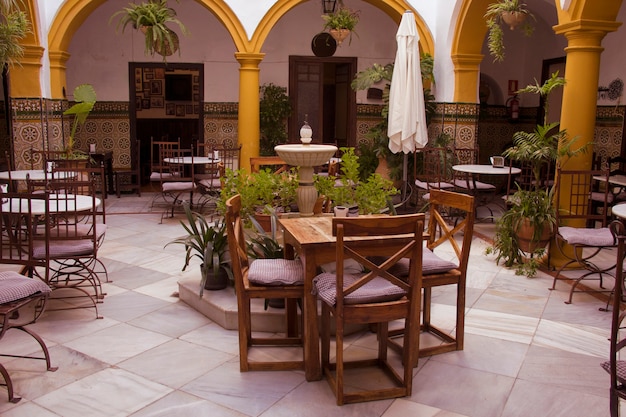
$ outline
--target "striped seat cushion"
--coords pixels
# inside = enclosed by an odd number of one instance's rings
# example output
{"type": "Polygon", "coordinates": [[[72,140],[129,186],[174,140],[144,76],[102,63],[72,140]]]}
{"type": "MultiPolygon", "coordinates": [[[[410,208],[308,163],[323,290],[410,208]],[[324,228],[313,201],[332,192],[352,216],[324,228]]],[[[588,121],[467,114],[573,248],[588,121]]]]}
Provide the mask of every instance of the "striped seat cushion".
{"type": "MultiPolygon", "coordinates": [[[[424,248],[423,251],[422,274],[427,275],[443,273],[447,272],[458,267],[458,265],[450,261],[444,260],[438,256],[428,248],[424,248]]],[[[407,277],[409,273],[410,262],[408,258],[404,258],[399,261],[389,269],[390,273],[398,277],[407,277]]],[[[382,263],[386,258],[380,257],[373,257],[372,261],[378,264],[382,263]]]]}
{"type": "Polygon", "coordinates": [[[162,184],[162,188],[163,192],[182,191],[193,191],[196,187],[195,183],[194,183],[190,181],[188,182],[165,182],[162,184]]]}
{"type": "Polygon", "coordinates": [[[34,278],[30,278],[13,271],[0,272],[0,304],[4,304],[25,298],[38,293],[50,293],[51,289],[44,283],[38,279],[34,278]]]}
{"type": "MultiPolygon", "coordinates": [[[[375,303],[398,300],[405,295],[405,291],[401,288],[380,277],[376,277],[344,298],[345,304],[375,303]]],[[[331,273],[321,273],[314,278],[313,285],[313,291],[319,298],[328,304],[334,306],[337,300],[336,287],[336,275],[331,273]]],[[[357,281],[361,275],[344,274],[344,288],[357,281]]]]}
{"type": "MultiPolygon", "coordinates": [[[[84,239],[80,240],[52,241],[49,245],[50,258],[57,258],[57,259],[78,257],[83,256],[89,256],[94,254],[94,246],[92,240],[84,239]]],[[[45,242],[41,241],[36,241],[33,245],[33,259],[43,260],[46,259],[46,251],[45,242]]]]}
{"type": "Polygon", "coordinates": [[[248,280],[252,283],[259,285],[273,286],[292,285],[304,285],[304,273],[303,266],[300,260],[274,259],[257,259],[252,262],[248,271],[248,280]]]}
{"type": "Polygon", "coordinates": [[[464,180],[456,179],[454,181],[454,185],[461,188],[467,189],[488,190],[495,190],[495,185],[482,182],[478,181],[473,181],[475,182],[469,181],[464,180]]]}
{"type": "Polygon", "coordinates": [[[569,244],[574,245],[576,244],[581,245],[597,247],[608,246],[615,246],[617,243],[615,238],[610,229],[606,227],[602,228],[579,228],[564,226],[558,228],[558,235],[569,244]]]}

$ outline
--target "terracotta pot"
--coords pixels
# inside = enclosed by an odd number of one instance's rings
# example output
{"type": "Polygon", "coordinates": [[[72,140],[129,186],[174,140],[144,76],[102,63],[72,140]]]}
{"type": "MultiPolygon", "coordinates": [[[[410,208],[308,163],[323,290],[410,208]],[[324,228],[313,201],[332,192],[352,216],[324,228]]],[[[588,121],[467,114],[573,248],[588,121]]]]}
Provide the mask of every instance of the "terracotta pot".
{"type": "Polygon", "coordinates": [[[514,30],[518,26],[524,22],[528,14],[522,12],[512,11],[511,12],[507,11],[507,12],[501,12],[502,20],[509,26],[510,30],[514,30]]]}
{"type": "Polygon", "coordinates": [[[549,242],[552,235],[549,224],[545,223],[539,240],[534,242],[533,237],[535,229],[533,225],[531,225],[528,219],[524,219],[518,228],[517,233],[518,240],[520,249],[527,253],[531,253],[538,249],[546,247],[549,242]]]}
{"type": "Polygon", "coordinates": [[[271,215],[267,214],[256,213],[254,216],[255,219],[263,229],[266,233],[271,233],[271,215]]]}
{"type": "Polygon", "coordinates": [[[341,44],[345,38],[349,36],[351,31],[347,29],[330,29],[329,32],[331,35],[336,41],[338,45],[342,45],[341,44]]]}
{"type": "MultiPolygon", "coordinates": [[[[223,268],[219,268],[217,275],[213,273],[213,269],[207,272],[207,278],[205,282],[204,289],[209,290],[222,290],[228,286],[228,276],[227,272],[223,268]]],[[[203,265],[201,265],[201,275],[204,270],[203,265]]]]}

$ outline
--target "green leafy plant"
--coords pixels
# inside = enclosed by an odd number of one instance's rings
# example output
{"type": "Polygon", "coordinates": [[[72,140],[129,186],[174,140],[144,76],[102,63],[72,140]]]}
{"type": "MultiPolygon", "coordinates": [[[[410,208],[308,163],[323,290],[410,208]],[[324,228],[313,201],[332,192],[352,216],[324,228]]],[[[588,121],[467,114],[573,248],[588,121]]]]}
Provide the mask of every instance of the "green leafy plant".
{"type": "Polygon", "coordinates": [[[185,262],[182,270],[185,271],[193,257],[198,257],[201,261],[201,278],[199,294],[202,298],[204,288],[208,278],[210,275],[217,276],[221,268],[225,271],[232,282],[233,276],[230,266],[230,261],[228,249],[228,241],[226,231],[226,223],[222,220],[218,220],[211,226],[204,215],[192,211],[188,204],[184,204],[184,208],[187,222],[182,221],[180,222],[187,234],[187,235],[175,239],[167,243],[165,247],[171,244],[181,244],[185,246],[185,262]]]}
{"type": "Polygon", "coordinates": [[[23,56],[24,51],[21,42],[30,31],[30,24],[25,13],[19,9],[19,5],[18,0],[0,0],[0,70],[7,66],[11,67],[18,63],[23,56]]]}
{"type": "Polygon", "coordinates": [[[392,196],[398,194],[398,190],[393,185],[392,181],[384,178],[379,174],[372,174],[361,180],[359,157],[355,153],[354,148],[341,148],[342,155],[341,160],[341,175],[339,179],[340,185],[336,184],[337,177],[314,175],[314,183],[318,193],[327,197],[337,206],[358,207],[359,213],[364,214],[379,213],[389,206],[389,202],[392,196]]]}
{"type": "Polygon", "coordinates": [[[352,39],[352,34],[358,35],[355,30],[355,28],[359,21],[359,12],[347,8],[340,4],[340,8],[336,12],[325,14],[321,16],[324,21],[323,30],[329,30],[332,34],[332,31],[346,30],[350,31],[349,40],[350,44],[352,39]]]}
{"type": "Polygon", "coordinates": [[[565,84],[565,80],[555,72],[541,86],[535,79],[535,83],[521,89],[518,93],[533,93],[541,96],[544,104],[544,119],[542,125],[537,125],[532,132],[518,131],[513,136],[513,146],[502,152],[505,157],[530,165],[534,179],[534,188],[530,190],[519,189],[509,199],[509,208],[497,222],[493,243],[486,252],[496,254],[496,262],[503,261],[506,267],[516,267],[516,273],[531,277],[535,275],[539,264],[538,260],[545,252],[545,245],[541,246],[543,232],[547,226],[552,233],[556,225],[556,209],[553,204],[553,188],[549,191],[542,188],[542,173],[548,165],[554,165],[558,161],[587,151],[585,146],[573,151],[572,147],[578,138],[569,138],[565,130],[558,130],[558,123],[548,123],[547,99],[550,93],[565,84]],[[529,246],[532,250],[527,257],[520,245],[520,231],[523,224],[528,225],[533,231],[529,239],[529,246]]]}
{"type": "Polygon", "coordinates": [[[260,155],[275,155],[274,147],[287,142],[287,135],[286,122],[291,113],[291,105],[287,93],[287,89],[271,83],[261,85],[260,90],[260,155]]]}
{"type": "Polygon", "coordinates": [[[153,56],[155,52],[163,56],[163,60],[166,61],[166,56],[171,55],[178,47],[178,36],[165,23],[173,23],[178,25],[183,34],[187,35],[188,31],[186,27],[176,16],[176,11],[167,5],[167,0],[148,0],[139,4],[131,3],[126,7],[111,16],[110,22],[116,18],[119,18],[117,26],[117,30],[121,29],[123,33],[126,27],[129,23],[136,29],[140,29],[145,35],[145,54],[153,56]]]}
{"type": "Polygon", "coordinates": [[[276,174],[267,168],[256,173],[249,173],[243,169],[236,170],[226,169],[218,203],[218,209],[221,213],[225,213],[225,202],[231,197],[237,194],[241,194],[242,209],[240,214],[247,220],[256,213],[264,213],[269,214],[268,206],[272,208],[278,208],[284,212],[288,212],[296,201],[296,190],[298,186],[298,177],[296,168],[276,174]]]}
{"type": "Polygon", "coordinates": [[[71,158],[75,152],[74,148],[77,129],[79,125],[83,125],[93,108],[96,102],[96,93],[92,85],[88,84],[81,84],[74,89],[73,96],[75,104],[68,109],[62,114],[67,115],[74,115],[72,125],[68,142],[66,146],[66,151],[68,158],[71,158]]]}
{"type": "MultiPolygon", "coordinates": [[[[519,0],[500,0],[489,5],[487,11],[484,15],[488,29],[488,46],[490,53],[494,58],[494,62],[499,62],[503,61],[505,56],[504,37],[504,32],[501,25],[506,24],[503,20],[512,14],[520,14],[526,17],[532,17],[534,20],[534,15],[528,10],[527,5],[519,0]]],[[[531,36],[534,30],[534,28],[527,18],[523,22],[521,28],[526,36],[531,36]]],[[[514,30],[514,25],[509,27],[514,30]]]]}

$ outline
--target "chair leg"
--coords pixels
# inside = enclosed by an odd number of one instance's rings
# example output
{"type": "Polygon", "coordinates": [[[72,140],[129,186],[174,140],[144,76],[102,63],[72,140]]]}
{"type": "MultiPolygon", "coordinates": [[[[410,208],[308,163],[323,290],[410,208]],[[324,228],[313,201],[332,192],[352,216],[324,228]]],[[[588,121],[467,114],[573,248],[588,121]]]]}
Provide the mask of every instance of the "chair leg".
{"type": "Polygon", "coordinates": [[[0,374],[3,376],[5,383],[4,385],[7,387],[8,395],[9,402],[14,403],[18,403],[21,399],[21,397],[15,397],[14,394],[13,386],[12,381],[5,367],[1,364],[0,365],[0,374]]]}

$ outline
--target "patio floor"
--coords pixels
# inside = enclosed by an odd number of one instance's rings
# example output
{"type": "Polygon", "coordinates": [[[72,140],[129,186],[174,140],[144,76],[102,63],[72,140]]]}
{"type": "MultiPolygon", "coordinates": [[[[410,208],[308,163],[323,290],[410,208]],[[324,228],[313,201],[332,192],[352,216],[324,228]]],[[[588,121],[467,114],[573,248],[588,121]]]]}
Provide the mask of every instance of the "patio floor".
{"type": "MultiPolygon", "coordinates": [[[[107,295],[98,310],[104,318],[96,321],[93,309],[47,312],[31,327],[47,341],[57,372],[46,372],[41,361],[7,358],[3,360],[14,380],[16,394],[24,398],[17,404],[8,403],[5,390],[0,388],[0,415],[5,417],[90,416],[332,416],[508,417],[521,416],[607,417],[609,377],[599,364],[608,357],[611,314],[599,310],[606,302],[595,294],[575,294],[573,305],[564,304],[570,286],[559,281],[556,291],[549,291],[553,278],[544,272],[529,280],[495,264],[493,257],[484,255],[487,243],[478,237],[473,240],[468,276],[465,350],[420,359],[415,375],[412,397],[338,407],[327,381],[305,382],[303,371],[239,373],[237,331],[222,328],[178,298],[178,281],[199,275],[197,267],[182,273],[183,249],[178,245],[163,247],[172,238],[183,235],[179,215],[160,224],[161,211],[150,212],[151,194],[131,195],[107,198],[107,234],[99,255],[109,270],[110,283],[103,284],[107,295]]],[[[433,314],[445,328],[452,330],[454,293],[446,288],[435,290],[433,314]]],[[[37,345],[17,332],[9,332],[0,343],[3,351],[37,352],[37,345]]],[[[372,335],[367,331],[349,336],[350,351],[371,349],[372,335]]],[[[476,224],[477,235],[490,236],[495,226],[490,221],[476,224]]]]}

